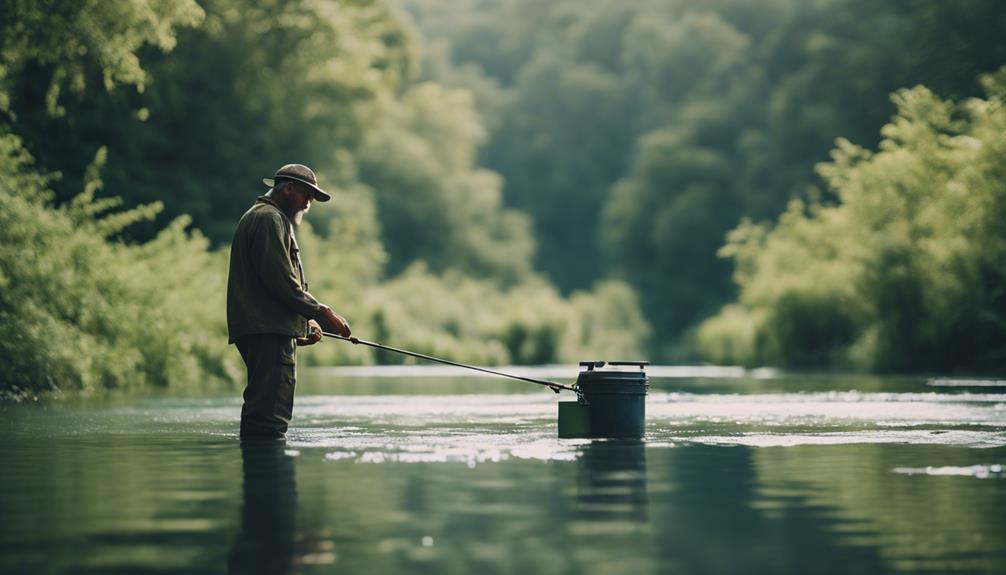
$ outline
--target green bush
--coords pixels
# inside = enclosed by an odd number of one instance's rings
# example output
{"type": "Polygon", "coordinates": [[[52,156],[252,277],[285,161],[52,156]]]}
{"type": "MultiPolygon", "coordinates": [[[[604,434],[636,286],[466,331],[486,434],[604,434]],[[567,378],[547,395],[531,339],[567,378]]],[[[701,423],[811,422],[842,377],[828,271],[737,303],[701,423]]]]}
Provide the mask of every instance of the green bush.
{"type": "Polygon", "coordinates": [[[119,203],[116,198],[94,199],[94,192],[101,186],[96,174],[105,157],[100,151],[86,189],[70,203],[57,209],[51,206],[50,178],[33,172],[30,159],[15,136],[0,136],[0,321],[5,337],[0,340],[0,393],[17,400],[59,390],[90,392],[103,389],[149,386],[201,386],[209,379],[233,381],[238,371],[226,349],[222,311],[225,276],[221,255],[207,251],[207,241],[197,233],[186,233],[187,220],[177,219],[148,244],[130,245],[113,238],[128,225],[154,216],[161,208],[155,204],[124,211],[112,211],[119,203]]]}
{"type": "Polygon", "coordinates": [[[708,358],[739,363],[808,367],[851,365],[882,371],[1006,371],[1006,190],[1006,68],[983,79],[988,98],[953,102],[942,100],[922,86],[894,94],[899,113],[882,130],[884,139],[875,153],[840,140],[830,162],[817,169],[838,201],[834,204],[794,202],[773,229],[746,223],[733,231],[721,255],[734,258],[740,300],[703,325],[699,334],[700,349],[708,358]]]}
{"type": "Polygon", "coordinates": [[[732,304],[724,307],[719,314],[702,323],[696,335],[696,345],[706,360],[719,365],[754,364],[759,356],[755,347],[756,338],[761,329],[763,320],[755,310],[741,305],[732,304]]]}
{"type": "MultiPolygon", "coordinates": [[[[540,278],[531,278],[516,286],[502,290],[494,281],[474,278],[456,271],[434,274],[420,261],[395,278],[365,288],[343,300],[343,311],[351,323],[355,335],[368,340],[456,361],[489,365],[569,362],[592,357],[615,358],[637,358],[642,356],[649,328],[640,311],[635,294],[625,283],[604,282],[589,292],[579,292],[564,300],[554,287],[540,278]]],[[[303,356],[310,366],[352,363],[409,364],[418,362],[413,358],[351,345],[324,345],[313,348],[303,356]]]]}
{"type": "MultiPolygon", "coordinates": [[[[0,339],[0,395],[17,401],[53,392],[91,393],[106,389],[199,388],[216,384],[231,385],[243,379],[238,355],[226,342],[225,308],[227,252],[210,250],[208,240],[197,231],[187,231],[189,218],[178,217],[148,242],[134,245],[120,239],[121,232],[133,223],[152,219],[160,210],[159,203],[117,212],[118,198],[96,198],[105,152],[100,151],[89,173],[87,188],[70,203],[54,208],[49,184],[55,176],[39,175],[15,135],[0,136],[0,326],[6,337],[0,339]]],[[[380,242],[374,201],[365,186],[336,191],[337,200],[325,217],[329,235],[317,235],[308,223],[298,229],[312,292],[347,316],[360,337],[444,358],[480,364],[545,363],[596,357],[639,357],[649,330],[632,289],[622,282],[607,282],[565,300],[549,282],[534,276],[504,289],[495,279],[478,279],[453,269],[435,275],[420,261],[392,279],[381,280],[386,255],[380,242]]],[[[306,365],[334,365],[413,362],[404,356],[376,353],[371,348],[331,343],[304,351],[306,365]]]]}
{"type": "MultiPolygon", "coordinates": [[[[367,185],[335,190],[333,201],[311,216],[313,224],[305,222],[297,231],[312,294],[348,318],[355,335],[364,339],[461,362],[484,364],[535,364],[575,361],[586,358],[642,358],[650,329],[643,316],[634,289],[620,281],[608,281],[565,298],[545,279],[527,273],[521,281],[499,281],[499,276],[479,277],[466,267],[437,271],[420,259],[394,277],[383,277],[388,257],[383,246],[374,195],[367,185]]],[[[306,366],[415,363],[411,357],[331,341],[303,350],[301,357],[306,366]]],[[[503,242],[494,249],[504,249],[503,242]]]]}

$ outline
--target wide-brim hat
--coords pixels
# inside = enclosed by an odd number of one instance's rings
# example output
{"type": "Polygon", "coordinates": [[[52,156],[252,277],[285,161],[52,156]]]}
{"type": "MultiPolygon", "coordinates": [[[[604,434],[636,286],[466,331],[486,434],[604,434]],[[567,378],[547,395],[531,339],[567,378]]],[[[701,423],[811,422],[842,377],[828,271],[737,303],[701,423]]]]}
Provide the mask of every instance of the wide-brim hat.
{"type": "Polygon", "coordinates": [[[326,202],[331,199],[331,195],[326,192],[317,185],[317,178],[315,174],[311,169],[304,165],[298,164],[287,164],[278,169],[272,178],[263,178],[263,181],[267,186],[274,187],[276,180],[291,180],[303,183],[311,187],[315,192],[315,200],[322,202],[326,202]]]}

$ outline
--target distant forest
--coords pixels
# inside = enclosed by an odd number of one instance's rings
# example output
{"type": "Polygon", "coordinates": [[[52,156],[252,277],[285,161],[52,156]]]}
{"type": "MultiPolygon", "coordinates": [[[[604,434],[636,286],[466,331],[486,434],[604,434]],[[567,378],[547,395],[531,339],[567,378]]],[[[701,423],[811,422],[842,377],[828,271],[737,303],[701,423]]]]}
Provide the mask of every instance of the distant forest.
{"type": "MultiPolygon", "coordinates": [[[[891,370],[1001,370],[1006,363],[1006,311],[1000,229],[1003,195],[1001,108],[1006,45],[1006,4],[998,0],[740,0],[611,2],[604,0],[345,0],[326,2],[229,0],[0,2],[0,325],[12,335],[0,340],[0,380],[13,396],[44,389],[194,384],[205,378],[235,381],[238,371],[222,332],[222,288],[232,227],[276,167],[293,160],[313,166],[336,200],[312,211],[300,233],[313,292],[348,316],[357,332],[391,344],[461,360],[489,363],[545,363],[598,357],[891,370]],[[918,203],[940,207],[937,214],[911,208],[918,203]]],[[[306,358],[316,364],[398,361],[349,347],[326,346],[306,358]]]]}
{"type": "Polygon", "coordinates": [[[1006,65],[1006,4],[993,0],[935,2],[924,0],[743,0],[610,2],[603,0],[456,0],[397,0],[411,18],[421,40],[421,78],[471,90],[490,136],[479,157],[482,164],[503,176],[506,204],[530,214],[538,243],[535,264],[564,290],[586,287],[601,277],[624,277],[639,291],[657,340],[656,353],[664,358],[694,359],[687,331],[737,296],[733,261],[716,256],[728,234],[744,217],[757,222],[775,220],[793,199],[836,200],[834,193],[815,173],[815,165],[828,159],[838,137],[873,150],[882,139],[881,129],[897,111],[891,93],[923,84],[940,97],[958,99],[983,95],[979,77],[1006,65]]]}

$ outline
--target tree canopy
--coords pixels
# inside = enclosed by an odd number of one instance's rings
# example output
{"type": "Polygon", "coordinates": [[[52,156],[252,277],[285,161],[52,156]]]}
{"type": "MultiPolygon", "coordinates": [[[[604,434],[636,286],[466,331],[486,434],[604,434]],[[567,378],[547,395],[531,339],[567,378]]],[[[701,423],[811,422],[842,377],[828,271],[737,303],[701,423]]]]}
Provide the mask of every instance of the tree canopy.
{"type": "Polygon", "coordinates": [[[1006,68],[984,78],[986,98],[945,101],[923,86],[896,92],[897,114],[882,130],[883,139],[875,152],[840,139],[830,161],[817,167],[836,201],[793,201],[774,227],[745,223],[733,231],[722,254],[736,261],[739,300],[702,325],[699,337],[702,350],[715,361],[800,367],[853,366],[885,371],[943,371],[1002,372],[1006,367],[1006,224],[1002,216],[1006,205],[1006,68]]]}
{"type": "Polygon", "coordinates": [[[689,329],[735,296],[730,263],[715,256],[729,231],[744,217],[759,221],[776,218],[792,199],[807,198],[810,189],[821,185],[813,167],[825,159],[839,136],[871,148],[879,142],[879,129],[895,110],[888,94],[920,83],[944,98],[979,96],[978,76],[1006,64],[1006,6],[994,0],[969,0],[955,3],[903,0],[879,3],[862,0],[717,0],[699,3],[682,0],[650,0],[627,3],[574,0],[469,0],[447,4],[429,0],[398,0],[424,37],[423,76],[471,89],[491,131],[482,161],[503,176],[506,202],[529,213],[539,243],[535,264],[565,290],[586,286],[600,277],[622,277],[638,288],[655,330],[655,354],[692,359],[687,345],[689,329]]]}
{"type": "MultiPolygon", "coordinates": [[[[205,0],[196,2],[6,3],[0,34],[0,175],[3,248],[0,252],[0,323],[9,335],[0,345],[0,395],[20,399],[54,391],[237,382],[236,355],[227,348],[223,313],[227,242],[238,217],[264,189],[260,180],[281,164],[298,161],[313,166],[335,198],[331,205],[317,205],[299,232],[314,293],[347,315],[358,331],[379,340],[461,360],[494,363],[571,361],[579,354],[607,348],[627,354],[640,353],[648,330],[631,287],[615,280],[565,298],[531,268],[535,243],[525,215],[503,205],[501,177],[477,162],[486,132],[469,91],[413,79],[415,45],[401,21],[386,4],[371,0],[272,2],[205,0]],[[611,323],[605,331],[592,329],[599,317],[611,323]]],[[[307,358],[307,363],[398,361],[355,346],[326,346],[307,358]]]]}
{"type": "MultiPolygon", "coordinates": [[[[853,366],[884,370],[1003,370],[1000,234],[1002,66],[1006,63],[1006,6],[997,0],[867,2],[863,0],[647,0],[622,4],[595,0],[304,0],[0,1],[0,184],[4,188],[0,321],[15,336],[0,344],[10,394],[22,396],[57,385],[86,389],[235,377],[219,311],[226,249],[236,220],[264,188],[259,180],[286,162],[309,163],[336,199],[313,209],[300,233],[314,290],[376,339],[472,362],[568,362],[582,355],[803,366],[853,366]],[[59,348],[41,351],[41,327],[62,332],[59,348]],[[151,318],[150,325],[126,325],[139,314],[151,318]]],[[[328,347],[312,356],[315,363],[392,361],[364,350],[328,347]]]]}

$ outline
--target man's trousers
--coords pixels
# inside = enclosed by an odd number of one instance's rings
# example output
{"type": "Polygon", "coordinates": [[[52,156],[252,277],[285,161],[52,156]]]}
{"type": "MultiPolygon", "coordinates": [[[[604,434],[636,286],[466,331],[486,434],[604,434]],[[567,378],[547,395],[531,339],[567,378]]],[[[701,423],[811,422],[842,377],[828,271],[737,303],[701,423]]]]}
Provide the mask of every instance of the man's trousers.
{"type": "Polygon", "coordinates": [[[288,336],[269,334],[256,334],[241,337],[235,342],[247,369],[247,384],[243,395],[244,403],[242,407],[240,433],[242,439],[257,438],[284,438],[292,415],[296,379],[296,340],[288,336]]]}

